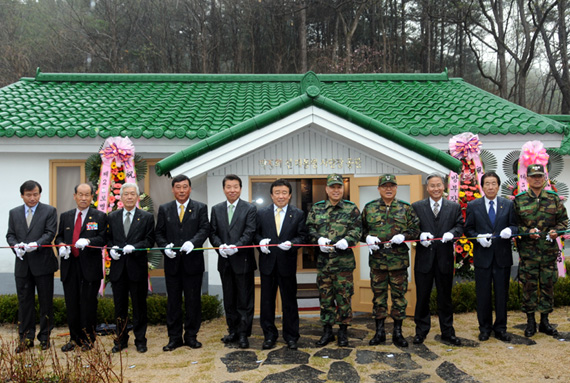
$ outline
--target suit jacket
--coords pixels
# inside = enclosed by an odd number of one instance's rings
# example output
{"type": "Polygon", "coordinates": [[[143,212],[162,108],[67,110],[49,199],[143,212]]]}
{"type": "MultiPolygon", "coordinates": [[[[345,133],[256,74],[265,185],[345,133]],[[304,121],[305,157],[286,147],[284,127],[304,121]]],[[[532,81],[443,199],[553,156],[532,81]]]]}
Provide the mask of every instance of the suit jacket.
{"type": "MultiPolygon", "coordinates": [[[[89,207],[82,225],[79,238],[85,238],[90,240],[90,246],[102,247],[106,245],[107,215],[95,208],[89,207]]],[[[103,278],[103,269],[102,249],[86,247],[82,250],[79,250],[79,260],[82,273],[84,279],[89,282],[95,282],[103,278]]],[[[61,214],[57,237],[54,243],[61,244],[74,245],[73,240],[73,234],[75,223],[75,217],[76,209],[72,209],[61,214]]],[[[66,282],[72,255],[67,259],[60,258],[61,268],[61,281],[66,282]]]]}
{"type": "MultiPolygon", "coordinates": [[[[255,237],[255,243],[258,244],[262,239],[267,238],[271,239],[270,244],[276,245],[289,240],[293,244],[303,244],[308,233],[305,223],[305,215],[303,211],[289,204],[281,226],[280,233],[278,236],[276,230],[274,210],[274,204],[271,204],[259,210],[257,214],[257,229],[255,237]]],[[[292,246],[290,250],[284,251],[276,247],[270,247],[270,254],[266,254],[260,253],[259,262],[260,272],[263,274],[271,274],[276,264],[279,275],[284,276],[296,275],[297,256],[299,248],[292,246]]]]}
{"type": "MultiPolygon", "coordinates": [[[[457,238],[463,234],[463,219],[460,206],[459,204],[442,198],[440,211],[436,219],[430,205],[430,198],[425,199],[411,204],[420,220],[420,232],[430,232],[436,238],[441,238],[445,232],[450,232],[457,238]]],[[[418,243],[416,247],[415,265],[414,270],[426,273],[432,270],[433,265],[436,258],[439,269],[442,274],[448,274],[453,273],[454,267],[454,245],[453,241],[443,243],[440,241],[432,241],[431,245],[427,248],[418,243]]]]}
{"type": "MultiPolygon", "coordinates": [[[[107,245],[109,249],[114,246],[121,248],[129,244],[135,247],[135,249],[141,249],[153,247],[155,241],[154,226],[154,216],[150,213],[135,207],[129,231],[126,236],[124,232],[123,215],[124,209],[120,209],[113,212],[108,216],[107,245]]],[[[109,278],[111,282],[119,281],[125,267],[130,281],[139,281],[146,280],[148,275],[148,250],[136,250],[129,254],[122,254],[119,260],[111,259],[111,265],[109,274],[109,278]]]]}
{"type": "MultiPolygon", "coordinates": [[[[163,248],[169,244],[173,243],[175,247],[181,247],[184,242],[191,241],[195,248],[200,248],[208,237],[210,229],[207,213],[207,206],[203,203],[189,199],[182,222],[179,221],[179,213],[177,209],[176,201],[171,201],[160,206],[157,219],[157,223],[155,231],[157,246],[163,248]]],[[[194,275],[203,273],[205,269],[203,251],[193,251],[188,254],[177,251],[177,256],[174,258],[164,257],[164,262],[165,274],[170,275],[175,275],[181,267],[186,274],[194,275]]]]}
{"type": "MultiPolygon", "coordinates": [[[[40,202],[37,206],[29,228],[26,222],[25,205],[21,205],[9,211],[9,216],[8,231],[6,237],[7,241],[10,246],[14,246],[22,242],[25,243],[36,242],[38,246],[51,245],[57,231],[57,213],[55,208],[40,202]]],[[[26,277],[29,269],[33,276],[39,276],[54,273],[58,268],[58,262],[52,247],[39,247],[38,249],[23,256],[23,261],[16,257],[15,268],[15,277],[26,277]]]]}
{"type": "MultiPolygon", "coordinates": [[[[213,247],[218,247],[223,244],[241,246],[252,245],[256,230],[256,220],[257,210],[255,206],[243,200],[239,199],[239,201],[233,215],[231,225],[228,221],[227,206],[226,201],[213,206],[211,213],[211,226],[210,241],[213,247]]],[[[219,256],[218,261],[218,271],[221,271],[230,266],[235,274],[243,274],[249,271],[252,271],[257,269],[253,248],[246,248],[244,249],[239,249],[237,253],[227,258],[219,256]]]]}
{"type": "MultiPolygon", "coordinates": [[[[468,237],[477,237],[478,234],[485,234],[490,233],[497,237],[504,228],[510,227],[513,235],[518,234],[518,228],[516,224],[516,219],[513,201],[502,197],[496,197],[496,211],[495,224],[492,226],[486,209],[484,197],[477,199],[468,203],[466,213],[465,232],[468,237]]],[[[485,248],[479,244],[476,239],[472,240],[474,244],[474,250],[473,254],[475,267],[488,268],[492,265],[493,258],[495,257],[498,265],[501,267],[510,267],[513,263],[512,258],[511,239],[492,238],[492,243],[489,248],[485,248]]]]}

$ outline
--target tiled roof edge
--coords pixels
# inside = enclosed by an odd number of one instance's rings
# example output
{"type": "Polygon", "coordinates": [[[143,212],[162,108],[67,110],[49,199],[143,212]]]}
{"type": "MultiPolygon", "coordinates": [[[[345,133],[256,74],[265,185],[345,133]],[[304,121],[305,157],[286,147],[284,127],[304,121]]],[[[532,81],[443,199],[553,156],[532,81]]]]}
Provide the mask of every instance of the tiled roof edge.
{"type": "Polygon", "coordinates": [[[374,119],[323,96],[318,96],[314,101],[315,105],[320,107],[338,116],[354,123],[383,137],[436,162],[454,171],[459,172],[462,167],[462,162],[440,150],[422,142],[403,133],[374,119]]]}
{"type": "Polygon", "coordinates": [[[202,155],[210,151],[220,147],[234,140],[281,119],[306,107],[311,104],[311,99],[308,95],[303,94],[274,109],[268,111],[218,133],[174,154],[158,162],[155,167],[156,172],[159,176],[167,174],[173,169],[202,155]]]}

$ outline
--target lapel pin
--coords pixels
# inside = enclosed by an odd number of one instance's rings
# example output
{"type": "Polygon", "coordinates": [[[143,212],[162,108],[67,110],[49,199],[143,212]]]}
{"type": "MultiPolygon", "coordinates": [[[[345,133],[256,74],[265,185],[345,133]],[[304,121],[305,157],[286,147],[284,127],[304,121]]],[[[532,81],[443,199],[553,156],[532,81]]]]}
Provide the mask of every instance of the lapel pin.
{"type": "Polygon", "coordinates": [[[190,213],[193,211],[190,209],[187,211],[190,213]]]}

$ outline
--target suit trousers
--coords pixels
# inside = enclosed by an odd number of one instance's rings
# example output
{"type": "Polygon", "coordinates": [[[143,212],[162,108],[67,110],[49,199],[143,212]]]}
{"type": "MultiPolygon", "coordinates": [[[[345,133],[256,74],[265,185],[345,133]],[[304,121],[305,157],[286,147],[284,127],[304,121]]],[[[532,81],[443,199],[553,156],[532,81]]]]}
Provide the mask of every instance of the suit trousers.
{"type": "Polygon", "coordinates": [[[92,282],[86,281],[81,270],[79,258],[71,256],[69,259],[70,264],[67,275],[66,280],[63,284],[65,300],[67,311],[68,324],[71,340],[80,345],[86,342],[95,342],[95,330],[97,315],[97,296],[100,285],[100,281],[92,282]]]}
{"type": "Polygon", "coordinates": [[[502,267],[498,266],[494,258],[492,264],[489,268],[475,267],[475,275],[477,306],[477,314],[479,325],[479,329],[481,333],[490,333],[492,330],[496,332],[505,332],[507,328],[507,308],[510,274],[511,267],[502,267]],[[494,299],[496,315],[494,325],[492,319],[492,292],[494,292],[494,299]]]}
{"type": "Polygon", "coordinates": [[[297,282],[296,275],[286,276],[280,276],[275,267],[271,275],[261,274],[261,303],[260,324],[264,334],[265,339],[277,340],[278,336],[278,331],[275,325],[276,296],[278,287],[279,289],[282,303],[283,319],[283,338],[286,342],[291,341],[296,341],[300,338],[299,331],[299,318],[297,298],[297,282]]]}
{"type": "Polygon", "coordinates": [[[145,279],[138,281],[133,281],[129,279],[127,270],[124,268],[122,273],[117,281],[112,282],[113,296],[115,311],[115,317],[117,328],[117,338],[114,342],[123,348],[127,347],[129,337],[127,327],[128,320],[129,292],[131,297],[133,317],[133,333],[135,337],[135,345],[139,345],[146,346],[147,342],[146,336],[146,332],[148,324],[147,307],[148,281],[145,279]]]}
{"type": "Polygon", "coordinates": [[[454,336],[455,332],[453,325],[453,309],[451,296],[453,281],[453,273],[446,274],[441,273],[437,264],[434,264],[430,272],[426,273],[415,271],[414,274],[416,282],[416,289],[417,299],[414,317],[416,328],[416,334],[426,337],[430,330],[431,326],[431,320],[429,307],[431,292],[435,280],[435,285],[437,292],[437,310],[439,321],[440,329],[443,336],[454,336]]]}
{"type": "Polygon", "coordinates": [[[198,333],[200,328],[202,319],[201,312],[201,292],[203,273],[191,275],[184,273],[180,268],[176,275],[166,274],[165,279],[168,297],[167,304],[167,328],[170,341],[176,341],[183,340],[187,342],[191,339],[196,339],[198,333]],[[182,296],[184,293],[184,306],[185,310],[184,323],[184,338],[183,334],[182,305],[182,296]]]}
{"type": "Polygon", "coordinates": [[[235,333],[247,336],[251,336],[252,325],[254,312],[254,271],[248,271],[243,274],[236,274],[228,264],[220,273],[224,300],[223,301],[229,334],[235,333]]]}
{"type": "Polygon", "coordinates": [[[37,276],[33,276],[29,270],[26,277],[15,277],[18,303],[19,338],[33,340],[35,336],[35,290],[37,290],[40,312],[40,329],[38,336],[38,341],[49,341],[51,331],[54,326],[53,291],[54,291],[54,274],[50,273],[45,275],[37,276]]]}

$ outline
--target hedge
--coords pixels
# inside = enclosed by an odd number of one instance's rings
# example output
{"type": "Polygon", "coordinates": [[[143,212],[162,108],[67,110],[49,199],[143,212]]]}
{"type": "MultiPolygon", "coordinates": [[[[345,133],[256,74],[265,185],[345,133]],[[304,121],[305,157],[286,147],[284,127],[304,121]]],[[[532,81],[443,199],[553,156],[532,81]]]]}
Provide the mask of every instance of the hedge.
{"type": "MultiPolygon", "coordinates": [[[[166,318],[167,296],[153,294],[148,296],[147,301],[148,306],[147,309],[149,324],[153,325],[160,324],[166,324],[166,318]]],[[[17,323],[18,319],[18,303],[16,295],[0,295],[0,323],[17,323]]],[[[202,320],[205,321],[221,317],[223,313],[222,303],[218,296],[202,295],[202,320]]],[[[111,324],[115,322],[114,317],[114,306],[112,297],[103,297],[98,300],[97,323],[106,323],[111,324]]],[[[54,297],[54,326],[63,326],[67,325],[67,316],[64,297],[54,297]]],[[[36,295],[36,322],[39,323],[39,305],[36,295]]],[[[129,316],[132,320],[132,307],[129,302],[129,316]]]]}

